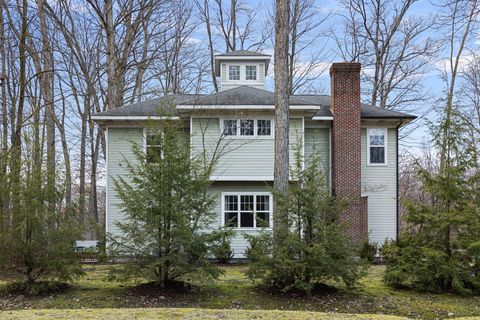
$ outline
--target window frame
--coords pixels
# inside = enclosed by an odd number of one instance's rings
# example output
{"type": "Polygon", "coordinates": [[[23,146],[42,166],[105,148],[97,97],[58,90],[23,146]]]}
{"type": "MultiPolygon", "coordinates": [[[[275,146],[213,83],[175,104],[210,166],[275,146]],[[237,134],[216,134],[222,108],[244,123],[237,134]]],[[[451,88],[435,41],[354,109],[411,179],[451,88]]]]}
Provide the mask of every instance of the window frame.
{"type": "MultiPolygon", "coordinates": [[[[267,230],[271,230],[273,223],[273,198],[272,193],[268,192],[221,192],[221,226],[225,228],[230,228],[236,230],[246,231],[267,230]],[[241,210],[241,196],[253,196],[253,227],[240,227],[241,219],[241,212],[247,212],[241,210]],[[269,217],[269,223],[268,227],[257,227],[257,196],[269,196],[269,208],[268,213],[269,217]],[[231,210],[225,210],[225,196],[237,196],[237,227],[230,227],[226,225],[225,216],[226,212],[235,212],[231,210]]],[[[266,211],[262,210],[261,213],[268,212],[266,211]]]]}
{"type": "Polygon", "coordinates": [[[241,64],[228,64],[227,67],[227,77],[228,81],[241,81],[242,79],[242,75],[241,77],[242,71],[242,69],[241,64]],[[230,76],[230,68],[232,67],[238,67],[238,79],[231,79],[230,76]]]}
{"type": "Polygon", "coordinates": [[[384,127],[369,127],[368,129],[367,127],[366,137],[367,141],[366,142],[367,164],[367,166],[388,166],[388,128],[384,127]],[[370,132],[373,130],[383,130],[384,134],[384,146],[383,144],[384,152],[384,162],[382,163],[371,163],[370,158],[370,148],[373,147],[380,147],[382,146],[374,145],[370,145],[370,132]]]}
{"type": "Polygon", "coordinates": [[[220,119],[219,123],[220,131],[220,135],[225,138],[246,139],[274,139],[274,122],[273,118],[269,117],[238,117],[240,118],[232,117],[225,117],[220,119]],[[253,135],[241,135],[240,124],[240,120],[254,120],[254,125],[253,129],[254,129],[253,135]],[[270,135],[258,135],[258,121],[262,121],[265,120],[270,120],[270,135]],[[236,135],[226,135],[224,132],[224,122],[229,120],[236,120],[236,135]]]}
{"type": "MultiPolygon", "coordinates": [[[[150,135],[149,132],[150,130],[151,132],[152,128],[144,128],[143,131],[143,148],[145,155],[145,159],[147,162],[148,163],[156,163],[154,162],[149,162],[148,159],[147,155],[147,151],[149,147],[161,147],[161,145],[155,145],[149,146],[148,143],[148,136],[150,135]]],[[[156,130],[161,137],[163,136],[163,132],[161,129],[161,128],[156,129],[156,130]]],[[[160,159],[163,159],[163,152],[161,149],[160,154],[160,159]]]]}
{"type": "Polygon", "coordinates": [[[259,68],[258,65],[254,64],[248,64],[244,66],[245,72],[245,81],[258,81],[258,72],[259,68]],[[255,69],[255,79],[248,79],[247,74],[247,68],[250,67],[254,67],[255,69]]]}

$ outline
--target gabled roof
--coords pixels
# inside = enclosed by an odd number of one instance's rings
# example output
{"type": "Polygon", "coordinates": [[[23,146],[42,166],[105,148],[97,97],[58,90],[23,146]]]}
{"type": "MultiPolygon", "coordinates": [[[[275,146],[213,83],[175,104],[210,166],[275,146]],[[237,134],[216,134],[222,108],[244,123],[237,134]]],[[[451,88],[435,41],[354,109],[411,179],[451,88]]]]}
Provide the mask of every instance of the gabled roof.
{"type": "MultiPolygon", "coordinates": [[[[97,121],[106,120],[139,120],[150,117],[175,117],[179,116],[178,110],[186,110],[211,106],[211,109],[220,109],[228,105],[232,109],[246,109],[254,107],[260,109],[273,109],[275,100],[273,92],[268,91],[246,86],[240,86],[235,88],[212,94],[174,94],[121,107],[93,115],[93,119],[97,121]]],[[[331,117],[333,116],[330,110],[331,104],[331,97],[327,95],[301,95],[296,95],[290,96],[290,105],[294,108],[305,110],[316,110],[316,117],[331,117]]],[[[361,118],[366,119],[415,119],[417,116],[399,112],[361,104],[361,118]]]]}

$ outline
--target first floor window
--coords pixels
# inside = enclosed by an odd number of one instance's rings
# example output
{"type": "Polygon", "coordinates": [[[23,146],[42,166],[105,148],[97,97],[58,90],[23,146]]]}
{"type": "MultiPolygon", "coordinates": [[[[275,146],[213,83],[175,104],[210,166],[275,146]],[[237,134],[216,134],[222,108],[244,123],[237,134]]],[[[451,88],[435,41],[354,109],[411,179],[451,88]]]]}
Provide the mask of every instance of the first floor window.
{"type": "Polygon", "coordinates": [[[147,130],[146,133],[146,161],[150,163],[158,161],[162,156],[161,145],[161,132],[158,130],[147,130]]]}
{"type": "Polygon", "coordinates": [[[386,156],[385,152],[386,146],[386,134],[387,128],[369,128],[367,136],[368,141],[368,150],[367,150],[369,158],[369,164],[386,164],[386,156]]]}
{"type": "Polygon", "coordinates": [[[224,216],[225,226],[237,228],[262,228],[269,227],[270,223],[271,210],[270,199],[271,196],[267,194],[255,195],[257,194],[242,194],[228,195],[224,195],[224,206],[223,210],[224,216]]]}

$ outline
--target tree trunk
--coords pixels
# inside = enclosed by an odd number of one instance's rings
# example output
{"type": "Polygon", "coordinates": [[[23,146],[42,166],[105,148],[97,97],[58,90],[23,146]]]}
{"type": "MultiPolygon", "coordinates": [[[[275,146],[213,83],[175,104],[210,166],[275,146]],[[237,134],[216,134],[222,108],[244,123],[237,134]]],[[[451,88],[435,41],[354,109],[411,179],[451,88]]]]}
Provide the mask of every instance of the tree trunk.
{"type": "MultiPolygon", "coordinates": [[[[275,27],[275,46],[274,53],[275,63],[274,67],[275,83],[275,148],[274,171],[274,188],[277,194],[287,193],[289,180],[289,102],[288,87],[289,83],[288,76],[288,49],[289,19],[289,10],[290,6],[288,0],[276,0],[275,27]]],[[[278,208],[277,202],[274,198],[274,213],[273,217],[274,229],[274,246],[279,246],[282,242],[283,236],[288,230],[288,218],[285,212],[281,212],[278,208]]]]}

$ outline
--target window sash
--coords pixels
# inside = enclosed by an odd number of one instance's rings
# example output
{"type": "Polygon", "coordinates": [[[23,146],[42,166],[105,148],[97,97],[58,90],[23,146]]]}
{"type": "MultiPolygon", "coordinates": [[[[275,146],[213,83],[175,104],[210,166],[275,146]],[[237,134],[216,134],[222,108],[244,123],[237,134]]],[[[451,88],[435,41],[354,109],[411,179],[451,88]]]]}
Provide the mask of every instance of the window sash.
{"type": "Polygon", "coordinates": [[[367,146],[368,164],[373,165],[386,165],[387,163],[386,153],[387,141],[387,128],[367,128],[367,146]]]}
{"type": "Polygon", "coordinates": [[[235,81],[236,80],[240,80],[240,65],[230,65],[228,69],[229,71],[229,80],[231,80],[235,81]]]}
{"type": "Polygon", "coordinates": [[[255,194],[244,193],[240,194],[223,194],[223,207],[224,227],[231,227],[241,229],[246,229],[269,228],[272,213],[271,202],[271,194],[255,194]],[[236,210],[232,210],[232,207],[228,206],[228,205],[234,202],[236,203],[236,210]],[[263,204],[262,209],[264,210],[257,210],[259,202],[263,204]],[[261,221],[265,221],[265,225],[261,225],[261,221]],[[237,200],[232,202],[235,197],[237,200]],[[243,223],[248,224],[246,227],[243,223]]]}
{"type": "Polygon", "coordinates": [[[257,66],[255,65],[247,65],[245,68],[245,72],[246,80],[257,80],[257,66]]]}

